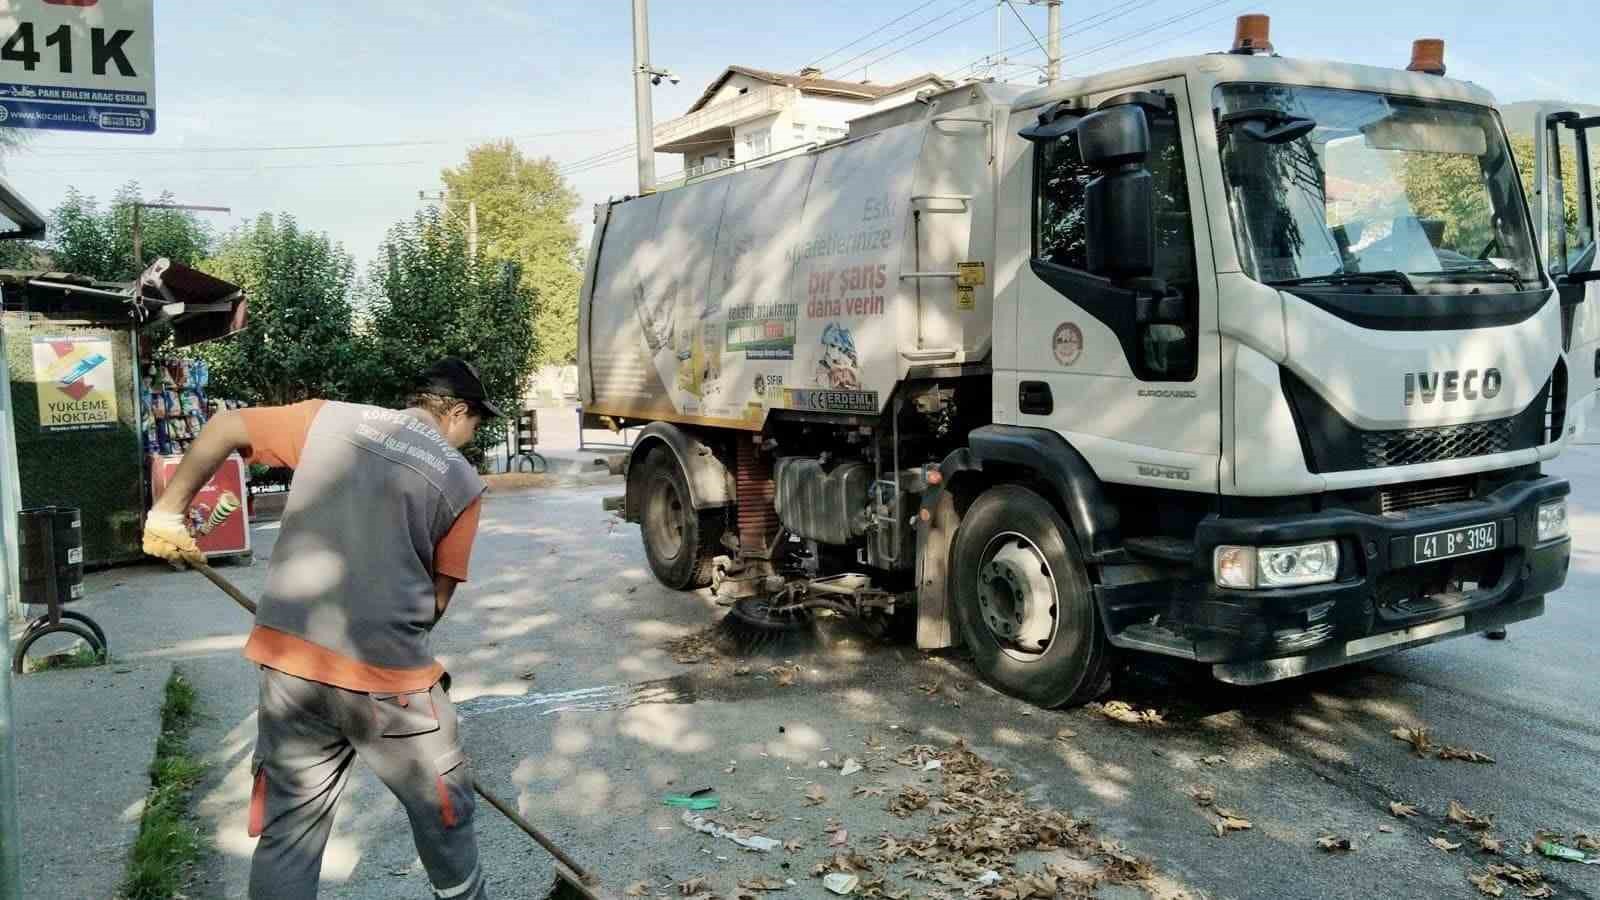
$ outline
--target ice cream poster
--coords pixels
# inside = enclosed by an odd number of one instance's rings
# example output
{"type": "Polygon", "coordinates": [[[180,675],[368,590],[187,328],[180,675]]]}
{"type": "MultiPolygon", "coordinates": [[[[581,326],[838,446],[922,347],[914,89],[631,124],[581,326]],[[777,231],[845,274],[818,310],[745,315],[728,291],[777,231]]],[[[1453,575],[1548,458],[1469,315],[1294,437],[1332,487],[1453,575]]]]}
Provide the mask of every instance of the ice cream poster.
{"type": "Polygon", "coordinates": [[[62,337],[35,337],[32,345],[40,427],[45,433],[113,428],[117,422],[116,397],[111,338],[102,336],[66,336],[62,337]]]}

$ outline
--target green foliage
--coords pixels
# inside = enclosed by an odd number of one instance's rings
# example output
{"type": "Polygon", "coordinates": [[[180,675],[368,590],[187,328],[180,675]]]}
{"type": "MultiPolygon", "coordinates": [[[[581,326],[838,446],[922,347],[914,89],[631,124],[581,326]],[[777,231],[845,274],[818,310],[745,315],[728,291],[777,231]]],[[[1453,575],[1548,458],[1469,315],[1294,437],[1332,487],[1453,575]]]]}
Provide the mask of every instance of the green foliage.
{"type": "MultiPolygon", "coordinates": [[[[422,370],[441,357],[455,355],[474,363],[492,400],[506,410],[518,409],[534,351],[534,315],[536,296],[521,280],[515,263],[489,258],[481,249],[476,259],[468,255],[464,230],[446,222],[440,212],[429,210],[392,228],[368,278],[373,289],[364,339],[369,351],[365,400],[383,405],[400,406],[422,370]]],[[[503,436],[504,423],[488,423],[480,432],[469,458],[477,458],[503,436]]]]}
{"type": "MultiPolygon", "coordinates": [[[[1419,216],[1443,220],[1445,224],[1444,243],[1449,246],[1482,247],[1494,238],[1490,198],[1484,187],[1481,167],[1475,158],[1463,155],[1413,153],[1406,156],[1401,176],[1408,198],[1419,216]],[[1475,227],[1476,233],[1463,234],[1463,228],[1475,227]]],[[[1524,134],[1512,134],[1510,141],[1525,194],[1531,207],[1534,203],[1535,149],[1533,136],[1524,134]]],[[[1565,188],[1564,214],[1569,235],[1575,235],[1578,219],[1578,187],[1576,161],[1571,153],[1562,156],[1562,172],[1565,188]]],[[[1538,208],[1530,208],[1530,214],[1538,216],[1538,208]]]]}
{"type": "Polygon", "coordinates": [[[130,900],[173,900],[182,896],[205,844],[189,810],[190,796],[204,773],[205,765],[188,750],[188,738],[196,717],[196,695],[192,683],[176,670],[166,683],[161,714],[161,732],[150,771],[151,783],[121,892],[130,900]]]}
{"type": "MultiPolygon", "coordinates": [[[[109,207],[102,208],[96,199],[72,189],[52,214],[50,225],[52,268],[109,281],[131,281],[143,270],[133,259],[133,204],[145,200],[136,181],[130,181],[117,190],[109,207]]],[[[140,211],[143,259],[147,264],[162,256],[192,267],[206,257],[212,244],[212,229],[192,212],[181,210],[144,210],[140,211]]],[[[155,202],[172,202],[172,195],[164,193],[155,202]]]]}
{"type": "Polygon", "coordinates": [[[481,144],[470,149],[463,165],[441,172],[451,203],[450,217],[466,218],[468,201],[476,202],[481,251],[491,258],[515,262],[520,268],[522,286],[538,298],[533,313],[536,337],[533,360],[536,365],[575,363],[577,347],[578,295],[582,277],[578,242],[579,232],[572,219],[581,199],[560,174],[558,165],[548,157],[530,161],[509,140],[481,144]]]}
{"type": "Polygon", "coordinates": [[[350,296],[354,267],[352,257],[325,235],[301,231],[292,217],[263,215],[252,225],[237,230],[224,239],[217,253],[200,267],[206,271],[243,287],[249,300],[249,327],[228,339],[204,344],[195,351],[211,364],[211,393],[256,404],[283,404],[313,397],[340,400],[351,399],[366,382],[364,348],[355,340],[350,296]]]}
{"type": "Polygon", "coordinates": [[[104,653],[93,648],[80,640],[70,652],[55,654],[28,662],[30,672],[87,668],[103,665],[108,661],[104,653]]]}

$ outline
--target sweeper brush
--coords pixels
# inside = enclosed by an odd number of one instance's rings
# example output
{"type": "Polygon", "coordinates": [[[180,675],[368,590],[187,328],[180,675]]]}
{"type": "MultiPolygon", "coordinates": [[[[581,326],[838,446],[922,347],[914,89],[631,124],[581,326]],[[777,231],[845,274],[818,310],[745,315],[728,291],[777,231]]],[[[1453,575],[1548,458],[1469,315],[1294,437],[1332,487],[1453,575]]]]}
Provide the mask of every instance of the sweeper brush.
{"type": "MultiPolygon", "coordinates": [[[[475,791],[550,854],[555,860],[555,880],[547,896],[551,900],[612,900],[611,896],[603,892],[593,875],[586,871],[524,818],[516,809],[488,790],[474,777],[472,784],[475,791]]],[[[193,562],[189,564],[253,616],[257,609],[257,604],[230,581],[206,564],[193,562]]]]}

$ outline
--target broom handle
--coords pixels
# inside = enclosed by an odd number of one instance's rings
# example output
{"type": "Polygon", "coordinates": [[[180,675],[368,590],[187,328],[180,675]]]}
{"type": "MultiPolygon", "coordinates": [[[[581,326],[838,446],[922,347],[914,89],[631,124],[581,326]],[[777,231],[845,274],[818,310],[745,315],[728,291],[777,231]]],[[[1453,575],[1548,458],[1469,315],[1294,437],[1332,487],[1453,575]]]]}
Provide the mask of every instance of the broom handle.
{"type": "Polygon", "coordinates": [[[472,783],[474,790],[554,857],[582,880],[589,881],[588,873],[519,814],[520,813],[484,787],[475,776],[472,783]]]}
{"type": "MultiPolygon", "coordinates": [[[[540,845],[544,849],[581,879],[586,881],[590,878],[584,869],[522,817],[518,811],[493,794],[474,777],[473,789],[540,845]]],[[[256,613],[257,605],[230,581],[203,562],[190,561],[190,565],[252,615],[256,613]]]]}

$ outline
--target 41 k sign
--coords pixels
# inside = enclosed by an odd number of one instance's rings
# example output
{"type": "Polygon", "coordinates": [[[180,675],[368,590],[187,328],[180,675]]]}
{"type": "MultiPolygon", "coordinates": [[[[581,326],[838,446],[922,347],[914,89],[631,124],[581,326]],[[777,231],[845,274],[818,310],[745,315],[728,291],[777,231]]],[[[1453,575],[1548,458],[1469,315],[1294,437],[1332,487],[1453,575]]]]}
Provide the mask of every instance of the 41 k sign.
{"type": "Polygon", "coordinates": [[[155,131],[153,0],[0,0],[0,127],[151,134],[155,131]]]}

